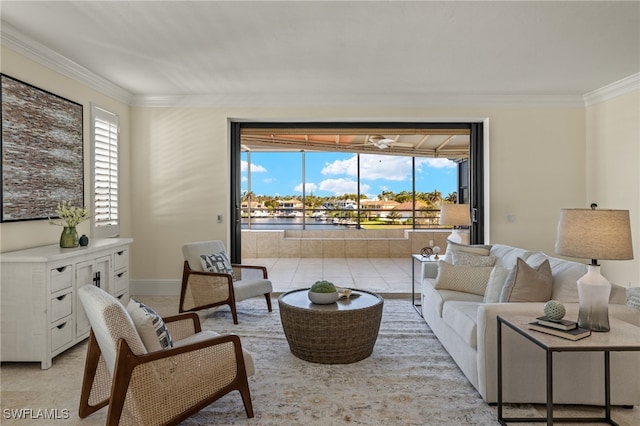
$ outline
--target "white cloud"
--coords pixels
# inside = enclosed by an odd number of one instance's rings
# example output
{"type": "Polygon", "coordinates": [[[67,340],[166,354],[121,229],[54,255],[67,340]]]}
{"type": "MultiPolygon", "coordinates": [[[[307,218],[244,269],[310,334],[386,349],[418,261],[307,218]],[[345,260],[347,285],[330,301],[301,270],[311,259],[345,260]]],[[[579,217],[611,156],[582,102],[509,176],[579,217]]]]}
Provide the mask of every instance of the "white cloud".
{"type": "MultiPolygon", "coordinates": [[[[251,165],[251,172],[256,173],[261,173],[268,172],[266,168],[260,165],[253,163],[251,165]]],[[[247,166],[248,164],[246,160],[242,160],[241,163],[241,172],[247,172],[247,166]]]]}
{"type": "MultiPolygon", "coordinates": [[[[318,187],[319,186],[314,183],[304,183],[306,194],[317,191],[318,187]]],[[[301,193],[303,192],[303,184],[301,183],[294,187],[294,191],[301,193]]]]}
{"type": "MultiPolygon", "coordinates": [[[[411,158],[409,157],[382,155],[361,155],[360,160],[361,176],[361,180],[370,180],[385,179],[395,181],[401,181],[408,180],[411,175],[411,158]]],[[[339,160],[326,164],[322,171],[323,175],[338,175],[342,174],[350,176],[357,176],[357,157],[355,156],[345,160],[339,160]]]]}
{"type": "Polygon", "coordinates": [[[331,163],[326,163],[324,167],[321,172],[324,175],[338,175],[345,174],[351,176],[357,176],[357,156],[355,155],[350,158],[345,160],[337,160],[331,163]]]}
{"type": "MultiPolygon", "coordinates": [[[[351,179],[340,178],[336,179],[327,179],[322,181],[319,186],[319,190],[330,192],[336,195],[341,195],[347,193],[357,193],[357,181],[351,179]]],[[[371,189],[369,185],[361,184],[361,188],[360,186],[361,193],[367,193],[371,189]]]]}
{"type": "Polygon", "coordinates": [[[420,167],[425,164],[427,167],[438,168],[455,168],[458,166],[455,162],[445,158],[416,158],[416,168],[420,167]]]}

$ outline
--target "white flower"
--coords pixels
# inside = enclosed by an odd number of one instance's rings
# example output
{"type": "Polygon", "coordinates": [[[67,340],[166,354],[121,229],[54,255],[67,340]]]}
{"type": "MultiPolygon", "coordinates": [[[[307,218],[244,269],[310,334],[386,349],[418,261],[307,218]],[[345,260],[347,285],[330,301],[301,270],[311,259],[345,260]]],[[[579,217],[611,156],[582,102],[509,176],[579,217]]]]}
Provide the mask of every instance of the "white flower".
{"type": "Polygon", "coordinates": [[[49,223],[53,225],[68,227],[76,227],[77,225],[90,218],[89,211],[85,209],[80,207],[76,207],[72,205],[66,201],[61,201],[58,205],[56,212],[60,218],[64,223],[55,222],[49,217],[49,223]]]}

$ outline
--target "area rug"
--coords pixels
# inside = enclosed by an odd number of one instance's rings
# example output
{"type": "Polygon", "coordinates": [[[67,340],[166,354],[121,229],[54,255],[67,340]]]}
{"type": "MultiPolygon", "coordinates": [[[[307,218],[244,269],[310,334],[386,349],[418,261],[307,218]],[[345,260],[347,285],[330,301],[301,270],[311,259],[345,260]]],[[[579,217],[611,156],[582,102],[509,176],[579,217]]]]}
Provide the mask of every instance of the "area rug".
{"type": "Polygon", "coordinates": [[[224,308],[201,316],[203,328],[223,333],[234,333],[240,336],[243,346],[252,353],[257,373],[249,379],[255,417],[247,419],[239,393],[235,391],[215,402],[183,423],[189,425],[234,424],[267,425],[338,425],[345,424],[374,425],[497,425],[495,407],[488,406],[469,383],[426,324],[415,311],[408,300],[390,299],[385,300],[379,336],[371,356],[357,363],[342,365],[326,365],[307,362],[292,355],[283,332],[276,301],[272,314],[268,312],[264,300],[254,299],[238,303],[239,325],[233,325],[229,309],[224,308]]]}

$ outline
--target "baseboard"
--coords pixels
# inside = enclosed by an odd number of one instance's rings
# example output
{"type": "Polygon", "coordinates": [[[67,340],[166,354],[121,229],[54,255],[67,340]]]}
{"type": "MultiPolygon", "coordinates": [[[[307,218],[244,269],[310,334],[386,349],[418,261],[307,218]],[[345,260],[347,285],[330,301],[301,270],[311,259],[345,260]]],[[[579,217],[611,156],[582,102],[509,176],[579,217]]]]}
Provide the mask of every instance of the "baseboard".
{"type": "Polygon", "coordinates": [[[181,282],[174,280],[152,280],[140,279],[138,280],[130,280],[130,295],[135,296],[139,295],[144,296],[180,296],[181,282]]]}

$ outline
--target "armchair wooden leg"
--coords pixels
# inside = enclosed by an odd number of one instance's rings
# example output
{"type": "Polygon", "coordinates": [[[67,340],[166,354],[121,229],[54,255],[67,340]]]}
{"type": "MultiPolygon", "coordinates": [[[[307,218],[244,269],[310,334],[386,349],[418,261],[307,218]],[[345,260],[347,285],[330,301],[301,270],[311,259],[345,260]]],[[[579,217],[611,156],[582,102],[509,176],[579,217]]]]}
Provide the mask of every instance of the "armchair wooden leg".
{"type": "Polygon", "coordinates": [[[92,330],[91,330],[89,339],[84,373],[81,391],[80,401],[78,414],[80,418],[85,418],[91,414],[109,404],[109,399],[108,397],[94,405],[90,405],[89,399],[96,379],[96,375],[99,365],[101,352],[96,339],[92,330]]]}
{"type": "Polygon", "coordinates": [[[237,325],[238,323],[238,321],[236,309],[235,302],[231,302],[233,303],[230,303],[230,307],[234,324],[237,325]]]}
{"type": "Polygon", "coordinates": [[[241,395],[247,416],[249,418],[253,418],[254,416],[250,392],[248,384],[246,377],[244,378],[245,384],[238,389],[241,395]]]}
{"type": "Polygon", "coordinates": [[[265,293],[267,294],[264,294],[267,304],[269,313],[270,312],[272,312],[272,304],[271,297],[270,293],[265,293]]]}

